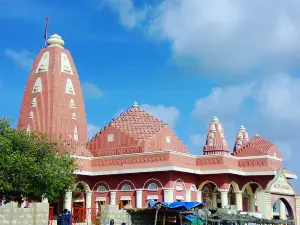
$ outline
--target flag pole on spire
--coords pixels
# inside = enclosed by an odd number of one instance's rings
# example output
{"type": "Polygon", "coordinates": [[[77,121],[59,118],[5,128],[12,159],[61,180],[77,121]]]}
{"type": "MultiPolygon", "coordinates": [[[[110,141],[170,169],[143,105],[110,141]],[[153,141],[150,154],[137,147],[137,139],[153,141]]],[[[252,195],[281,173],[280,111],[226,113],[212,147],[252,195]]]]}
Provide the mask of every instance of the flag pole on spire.
{"type": "Polygon", "coordinates": [[[47,45],[48,31],[48,15],[46,18],[46,26],[44,34],[45,48],[47,45]]]}

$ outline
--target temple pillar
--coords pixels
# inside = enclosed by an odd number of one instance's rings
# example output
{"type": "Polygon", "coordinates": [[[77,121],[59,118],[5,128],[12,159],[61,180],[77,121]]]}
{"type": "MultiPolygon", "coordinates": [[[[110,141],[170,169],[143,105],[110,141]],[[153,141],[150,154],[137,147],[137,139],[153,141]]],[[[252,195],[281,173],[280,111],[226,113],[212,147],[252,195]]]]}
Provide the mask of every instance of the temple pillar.
{"type": "Polygon", "coordinates": [[[170,203],[170,202],[174,202],[174,190],[172,189],[164,189],[164,201],[170,203]]]}
{"type": "Polygon", "coordinates": [[[142,208],[143,207],[142,204],[143,203],[142,198],[142,192],[143,194],[142,190],[136,190],[136,208],[142,208]]]}
{"type": "Polygon", "coordinates": [[[263,191],[259,192],[257,192],[257,198],[258,208],[258,212],[262,213],[262,218],[267,219],[272,219],[273,217],[273,207],[271,203],[271,194],[263,191]]]}
{"type": "Polygon", "coordinates": [[[64,209],[66,209],[70,211],[71,211],[72,207],[72,191],[68,191],[65,193],[64,204],[64,209]]]}
{"type": "Polygon", "coordinates": [[[91,222],[91,216],[92,200],[92,192],[88,191],[90,192],[86,192],[86,218],[88,222],[91,222]]]}
{"type": "Polygon", "coordinates": [[[236,192],[235,194],[236,202],[237,211],[242,211],[243,209],[243,205],[242,192],[238,191],[240,192],[236,192]]]}
{"type": "Polygon", "coordinates": [[[203,202],[202,197],[202,191],[197,191],[197,202],[203,202]]]}
{"type": "Polygon", "coordinates": [[[217,194],[219,193],[212,193],[212,206],[213,208],[217,208],[217,194]]]}
{"type": "Polygon", "coordinates": [[[191,191],[190,190],[186,190],[186,196],[185,201],[187,202],[191,202],[191,191]]]}
{"type": "Polygon", "coordinates": [[[286,220],[286,207],[284,203],[280,200],[279,201],[279,215],[280,219],[285,220],[286,220]]]}
{"type": "Polygon", "coordinates": [[[249,211],[251,212],[255,212],[255,196],[256,195],[252,194],[250,195],[249,196],[249,211]]]}
{"type": "Polygon", "coordinates": [[[221,202],[222,208],[225,208],[225,206],[228,206],[228,190],[222,190],[220,191],[221,195],[221,202]]]}
{"type": "Polygon", "coordinates": [[[116,191],[110,191],[110,205],[116,205],[116,191]]]}

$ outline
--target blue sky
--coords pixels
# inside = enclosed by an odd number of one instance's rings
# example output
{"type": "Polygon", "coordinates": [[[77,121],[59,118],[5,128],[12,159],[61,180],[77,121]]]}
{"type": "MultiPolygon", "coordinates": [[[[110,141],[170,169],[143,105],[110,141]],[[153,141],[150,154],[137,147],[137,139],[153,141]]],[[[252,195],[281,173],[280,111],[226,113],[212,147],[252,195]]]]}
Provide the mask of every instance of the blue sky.
{"type": "MultiPolygon", "coordinates": [[[[75,61],[83,87],[90,134],[95,133],[122,110],[129,108],[134,100],[152,114],[168,122],[193,154],[201,154],[209,122],[214,116],[218,116],[225,129],[225,135],[232,149],[236,132],[242,123],[247,129],[251,137],[257,133],[275,143],[283,154],[286,168],[300,174],[298,163],[299,154],[298,145],[300,121],[300,80],[299,76],[300,54],[300,2],[294,0],[284,3],[278,0],[254,1],[162,0],[88,0],[68,1],[0,0],[0,24],[1,30],[0,55],[0,91],[2,104],[0,115],[12,118],[17,123],[22,96],[32,61],[42,47],[46,16],[49,16],[49,34],[57,33],[62,36],[75,61]]],[[[300,191],[300,183],[295,180],[296,189],[300,191]]]]}

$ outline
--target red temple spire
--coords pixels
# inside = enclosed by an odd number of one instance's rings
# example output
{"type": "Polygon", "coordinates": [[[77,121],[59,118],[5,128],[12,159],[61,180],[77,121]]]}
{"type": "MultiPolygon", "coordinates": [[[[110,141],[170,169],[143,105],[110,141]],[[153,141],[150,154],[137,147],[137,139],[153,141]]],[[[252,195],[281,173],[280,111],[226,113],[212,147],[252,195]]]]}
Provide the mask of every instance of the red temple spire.
{"type": "Polygon", "coordinates": [[[86,115],[81,87],[78,74],[70,52],[64,48],[64,41],[59,35],[55,34],[47,38],[47,47],[41,50],[35,60],[29,76],[23,98],[18,124],[18,128],[30,131],[35,130],[67,140],[87,142],[87,130],[86,115]]]}
{"type": "Polygon", "coordinates": [[[219,154],[217,155],[229,154],[229,148],[224,135],[224,131],[222,126],[217,117],[214,117],[212,122],[209,126],[209,128],[205,146],[203,151],[204,155],[219,154]]]}
{"type": "Polygon", "coordinates": [[[249,137],[247,132],[244,126],[242,124],[238,132],[237,133],[236,140],[234,148],[234,152],[237,152],[241,147],[249,142],[249,137]]]}

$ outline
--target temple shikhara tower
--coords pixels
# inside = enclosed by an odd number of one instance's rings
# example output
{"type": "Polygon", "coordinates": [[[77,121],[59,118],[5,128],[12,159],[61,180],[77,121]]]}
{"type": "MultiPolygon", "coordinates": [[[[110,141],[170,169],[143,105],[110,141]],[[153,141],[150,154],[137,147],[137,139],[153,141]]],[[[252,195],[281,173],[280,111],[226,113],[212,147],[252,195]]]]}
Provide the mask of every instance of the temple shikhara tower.
{"type": "Polygon", "coordinates": [[[87,141],[87,129],[85,107],[78,74],[70,52],[64,48],[64,42],[61,37],[55,34],[50,37],[47,41],[48,46],[40,51],[34,62],[33,66],[30,72],[26,86],[21,108],[19,120],[18,124],[18,128],[28,130],[37,130],[64,139],[72,139],[76,141],[87,141]]]}
{"type": "Polygon", "coordinates": [[[50,203],[54,208],[54,213],[60,213],[65,208],[72,211],[74,215],[83,211],[87,212],[81,218],[81,222],[92,221],[94,217],[101,209],[130,207],[139,208],[146,207],[150,200],[170,202],[179,201],[194,201],[205,202],[208,208],[231,208],[240,211],[255,213],[264,218],[277,218],[294,220],[297,225],[300,221],[300,200],[289,180],[297,179],[297,175],[283,167],[283,159],[279,149],[270,141],[257,135],[251,136],[244,126],[238,127],[234,146],[230,146],[225,134],[226,129],[218,118],[212,116],[212,122],[208,125],[206,141],[196,155],[190,153],[184,144],[169,125],[145,111],[135,101],[130,108],[111,121],[89,140],[87,138],[87,128],[85,107],[78,73],[70,52],[64,48],[64,40],[56,34],[47,39],[47,46],[40,51],[34,62],[28,78],[21,107],[18,128],[30,131],[37,130],[64,140],[71,140],[76,149],[76,153],[72,156],[78,160],[81,169],[77,172],[79,193],[74,193],[67,191],[64,197],[50,203]]]}

